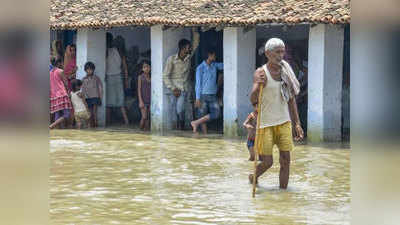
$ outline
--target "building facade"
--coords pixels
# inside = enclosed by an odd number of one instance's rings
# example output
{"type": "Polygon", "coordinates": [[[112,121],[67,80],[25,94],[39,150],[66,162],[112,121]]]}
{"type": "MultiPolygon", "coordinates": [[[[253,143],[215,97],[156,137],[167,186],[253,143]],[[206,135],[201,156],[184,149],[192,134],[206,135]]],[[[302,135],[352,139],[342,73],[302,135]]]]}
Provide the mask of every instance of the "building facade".
{"type": "MultiPolygon", "coordinates": [[[[269,37],[278,37],[291,44],[298,53],[298,58],[308,62],[308,95],[306,121],[308,140],[312,142],[333,141],[342,141],[344,127],[347,119],[344,106],[350,101],[349,97],[343,98],[344,81],[348,79],[349,74],[346,68],[348,58],[345,49],[346,38],[345,29],[350,27],[350,2],[345,0],[325,1],[267,1],[263,2],[233,1],[177,1],[172,3],[165,1],[142,1],[122,0],[110,2],[103,0],[84,5],[81,1],[63,1],[55,0],[51,2],[50,27],[53,31],[70,30],[76,31],[78,78],[84,77],[83,64],[88,61],[95,62],[97,75],[105,79],[106,32],[124,37],[128,50],[137,48],[139,52],[150,52],[152,76],[151,131],[159,133],[172,129],[172,118],[162,74],[167,57],[177,52],[178,42],[182,37],[191,40],[191,27],[197,27],[202,34],[209,29],[222,34],[221,59],[224,63],[223,80],[223,113],[222,128],[225,136],[242,136],[246,133],[241,124],[252,109],[249,99],[253,72],[260,63],[258,51],[269,37]]],[[[105,103],[99,111],[99,123],[105,126],[105,103]]],[[[193,115],[190,104],[186,106],[189,115],[193,115]]],[[[187,120],[193,119],[189,116],[187,120]]]]}

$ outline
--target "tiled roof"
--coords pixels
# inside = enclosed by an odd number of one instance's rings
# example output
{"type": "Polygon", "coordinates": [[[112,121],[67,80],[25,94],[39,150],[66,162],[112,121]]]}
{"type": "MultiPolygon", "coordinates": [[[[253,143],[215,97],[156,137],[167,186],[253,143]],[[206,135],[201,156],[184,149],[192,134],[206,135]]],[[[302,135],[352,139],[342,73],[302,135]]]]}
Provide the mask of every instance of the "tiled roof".
{"type": "Polygon", "coordinates": [[[286,24],[309,23],[324,23],[341,24],[350,23],[350,0],[50,0],[50,27],[53,29],[74,29],[86,27],[110,27],[136,25],[139,26],[146,26],[160,24],[174,26],[194,26],[198,25],[209,26],[248,26],[266,23],[282,23],[286,24]]]}

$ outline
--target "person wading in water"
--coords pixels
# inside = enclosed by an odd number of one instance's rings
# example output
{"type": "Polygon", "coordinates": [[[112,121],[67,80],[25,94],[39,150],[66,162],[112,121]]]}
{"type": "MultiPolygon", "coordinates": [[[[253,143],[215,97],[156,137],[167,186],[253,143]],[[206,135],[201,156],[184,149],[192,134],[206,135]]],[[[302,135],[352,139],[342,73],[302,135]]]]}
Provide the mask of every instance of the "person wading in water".
{"type": "MultiPolygon", "coordinates": [[[[300,122],[296,104],[295,97],[299,92],[299,84],[290,65],[283,59],[285,52],[285,45],[283,41],[276,38],[272,38],[265,44],[265,54],[268,60],[266,64],[256,70],[254,74],[253,86],[250,97],[250,101],[254,104],[258,101],[260,86],[264,85],[261,102],[257,104],[261,104],[260,130],[258,133],[259,142],[256,148],[260,156],[262,162],[257,165],[256,170],[256,184],[258,181],[258,177],[267,171],[273,164],[272,150],[276,143],[280,153],[280,169],[279,180],[281,189],[287,189],[289,179],[290,153],[294,148],[292,137],[292,127],[291,120],[294,124],[296,141],[303,139],[303,131],[300,122]]],[[[253,174],[249,174],[249,182],[253,184],[253,174]]]]}

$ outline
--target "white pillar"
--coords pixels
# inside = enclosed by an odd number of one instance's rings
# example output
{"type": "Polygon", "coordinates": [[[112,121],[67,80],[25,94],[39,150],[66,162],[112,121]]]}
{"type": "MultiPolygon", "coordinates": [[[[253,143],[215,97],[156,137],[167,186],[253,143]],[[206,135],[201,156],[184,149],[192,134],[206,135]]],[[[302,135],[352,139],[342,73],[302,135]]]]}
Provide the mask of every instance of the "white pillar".
{"type": "Polygon", "coordinates": [[[151,67],[152,75],[151,80],[152,84],[151,115],[151,128],[152,132],[160,132],[172,129],[172,124],[176,119],[171,112],[171,108],[166,94],[167,90],[163,82],[163,71],[166,61],[169,56],[178,53],[178,43],[180,39],[185,38],[190,40],[190,28],[171,28],[163,31],[162,26],[151,26],[151,67]]]}
{"type": "Polygon", "coordinates": [[[341,141],[341,101],[343,70],[343,57],[344,35],[344,28],[340,26],[327,25],[321,24],[310,28],[309,45],[308,98],[308,138],[311,142],[334,141],[341,141]]]}
{"type": "Polygon", "coordinates": [[[253,75],[255,70],[256,46],[256,29],[247,30],[242,28],[229,27],[224,29],[223,41],[224,57],[223,59],[224,65],[224,135],[229,137],[242,136],[246,134],[246,133],[242,125],[248,114],[253,110],[250,102],[249,95],[252,87],[253,75]]]}
{"type": "Polygon", "coordinates": [[[76,41],[77,49],[77,68],[78,66],[77,77],[78,79],[82,79],[86,74],[84,70],[84,66],[86,62],[90,61],[94,63],[96,68],[94,73],[100,78],[103,83],[103,90],[102,105],[98,109],[98,120],[99,126],[105,126],[105,92],[106,90],[104,81],[105,79],[105,70],[106,62],[105,64],[106,52],[106,31],[101,29],[97,30],[82,29],[77,31],[77,43],[76,41]]]}

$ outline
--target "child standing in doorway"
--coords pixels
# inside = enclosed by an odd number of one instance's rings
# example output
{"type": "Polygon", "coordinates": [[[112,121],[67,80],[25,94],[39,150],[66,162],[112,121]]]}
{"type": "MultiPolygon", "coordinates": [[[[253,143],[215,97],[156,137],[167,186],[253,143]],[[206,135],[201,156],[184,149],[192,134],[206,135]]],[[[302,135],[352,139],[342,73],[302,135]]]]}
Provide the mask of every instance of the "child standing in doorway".
{"type": "Polygon", "coordinates": [[[252,106],[254,107],[254,111],[250,113],[243,124],[243,125],[248,131],[247,141],[247,145],[250,157],[249,156],[249,161],[254,161],[255,155],[254,150],[255,138],[256,134],[257,118],[257,103],[256,103],[252,106]]]}
{"type": "Polygon", "coordinates": [[[145,60],[142,63],[142,70],[140,76],[139,74],[138,83],[138,92],[139,106],[141,111],[141,115],[140,128],[143,130],[149,130],[150,128],[150,116],[151,94],[151,66],[149,61],[145,60]]]}
{"type": "Polygon", "coordinates": [[[87,62],[84,67],[84,69],[86,73],[86,75],[83,79],[82,92],[85,98],[90,112],[91,118],[91,127],[97,127],[98,123],[97,116],[97,108],[102,104],[103,88],[102,82],[98,76],[94,74],[95,69],[95,65],[91,62],[87,62]]]}
{"type": "Polygon", "coordinates": [[[86,125],[90,118],[89,110],[84,97],[81,90],[82,85],[82,81],[78,79],[75,79],[71,81],[71,99],[74,110],[74,114],[78,129],[81,129],[82,125],[82,121],[86,123],[86,125]]]}

